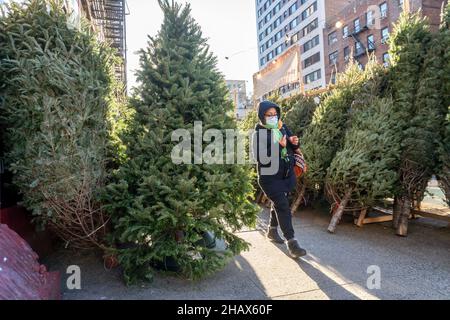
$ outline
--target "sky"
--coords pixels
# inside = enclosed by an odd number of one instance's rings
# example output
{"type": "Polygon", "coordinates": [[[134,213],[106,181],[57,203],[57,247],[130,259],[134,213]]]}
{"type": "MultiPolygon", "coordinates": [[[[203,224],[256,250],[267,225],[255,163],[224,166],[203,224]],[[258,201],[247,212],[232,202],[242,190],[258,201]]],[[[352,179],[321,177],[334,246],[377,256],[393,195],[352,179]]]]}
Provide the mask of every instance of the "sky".
{"type": "MultiPolygon", "coordinates": [[[[253,91],[252,75],[258,70],[257,38],[255,8],[255,0],[178,0],[179,4],[190,3],[193,17],[201,27],[204,37],[209,39],[210,50],[218,57],[218,67],[227,80],[246,80],[247,90],[248,95],[253,91]],[[228,56],[229,60],[224,58],[228,56]]],[[[157,0],[127,0],[129,12],[127,19],[127,28],[128,88],[135,86],[135,71],[139,66],[139,56],[135,53],[140,49],[147,46],[147,35],[153,36],[157,34],[163,20],[163,16],[157,0]]]]}

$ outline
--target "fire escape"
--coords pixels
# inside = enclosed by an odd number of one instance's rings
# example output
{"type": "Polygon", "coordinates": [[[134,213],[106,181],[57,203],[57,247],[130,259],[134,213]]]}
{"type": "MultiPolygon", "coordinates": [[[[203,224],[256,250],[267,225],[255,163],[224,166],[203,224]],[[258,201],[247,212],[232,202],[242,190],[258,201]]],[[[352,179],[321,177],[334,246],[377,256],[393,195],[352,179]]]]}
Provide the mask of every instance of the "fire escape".
{"type": "Polygon", "coordinates": [[[360,58],[366,54],[371,52],[375,50],[375,43],[371,41],[368,41],[368,47],[366,47],[359,37],[360,33],[361,33],[369,29],[367,25],[366,23],[365,25],[361,27],[355,28],[353,32],[348,35],[355,41],[355,48],[353,56],[356,62],[360,63],[360,58]]]}
{"type": "Polygon", "coordinates": [[[111,47],[117,49],[117,54],[122,60],[122,64],[116,66],[116,77],[126,85],[127,81],[126,74],[127,51],[126,44],[126,23],[125,16],[127,15],[126,11],[126,0],[84,0],[82,2],[83,6],[93,22],[95,26],[100,33],[102,38],[109,43],[111,47]]]}

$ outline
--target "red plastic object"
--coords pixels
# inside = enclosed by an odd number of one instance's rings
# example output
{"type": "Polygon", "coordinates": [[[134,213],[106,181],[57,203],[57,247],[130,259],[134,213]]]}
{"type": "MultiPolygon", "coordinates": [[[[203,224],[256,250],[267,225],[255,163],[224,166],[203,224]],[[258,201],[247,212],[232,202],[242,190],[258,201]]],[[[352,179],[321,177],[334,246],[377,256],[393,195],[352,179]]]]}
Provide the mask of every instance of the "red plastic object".
{"type": "Polygon", "coordinates": [[[16,205],[11,207],[0,209],[0,224],[5,224],[21,236],[41,258],[48,256],[52,251],[52,235],[47,231],[43,231],[37,232],[34,225],[31,222],[31,215],[26,209],[21,206],[16,205]]]}
{"type": "Polygon", "coordinates": [[[60,276],[59,272],[48,272],[45,266],[38,263],[38,256],[25,241],[15,232],[6,225],[0,223],[0,300],[59,300],[61,296],[60,291],[60,276]]]}

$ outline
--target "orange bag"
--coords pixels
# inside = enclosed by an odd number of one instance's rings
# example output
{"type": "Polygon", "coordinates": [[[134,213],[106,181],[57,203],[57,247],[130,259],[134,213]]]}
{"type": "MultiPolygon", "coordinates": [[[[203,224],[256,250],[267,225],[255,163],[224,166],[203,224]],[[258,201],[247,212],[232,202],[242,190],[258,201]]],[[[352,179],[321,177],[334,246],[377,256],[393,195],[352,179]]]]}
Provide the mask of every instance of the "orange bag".
{"type": "Polygon", "coordinates": [[[295,161],[294,171],[297,178],[307,172],[307,165],[303,155],[299,150],[298,153],[294,153],[295,161]]]}

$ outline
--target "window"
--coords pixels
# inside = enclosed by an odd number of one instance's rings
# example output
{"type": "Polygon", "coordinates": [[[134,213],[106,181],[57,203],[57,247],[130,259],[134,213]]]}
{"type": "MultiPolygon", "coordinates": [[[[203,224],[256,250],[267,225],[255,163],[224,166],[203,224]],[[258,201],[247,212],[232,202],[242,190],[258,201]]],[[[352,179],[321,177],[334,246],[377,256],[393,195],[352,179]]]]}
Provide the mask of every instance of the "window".
{"type": "Polygon", "coordinates": [[[274,7],[273,12],[273,14],[275,14],[280,11],[281,7],[281,2],[280,2],[274,7]]]}
{"type": "Polygon", "coordinates": [[[348,25],[345,25],[343,28],[343,38],[345,38],[349,36],[349,30],[348,25]]]}
{"type": "Polygon", "coordinates": [[[282,49],[282,45],[278,45],[280,46],[276,47],[275,51],[275,55],[277,55],[281,54],[283,47],[282,49]]]}
{"type": "Polygon", "coordinates": [[[330,54],[329,55],[329,63],[330,65],[337,64],[338,60],[338,51],[336,51],[330,54]]]}
{"type": "Polygon", "coordinates": [[[272,18],[272,14],[270,11],[269,14],[266,15],[264,20],[266,24],[268,22],[270,22],[268,21],[272,18]]]}
{"type": "Polygon", "coordinates": [[[272,46],[273,42],[273,39],[272,38],[270,39],[266,42],[266,47],[267,49],[272,46]]]}
{"type": "Polygon", "coordinates": [[[305,52],[306,52],[312,48],[318,45],[319,43],[319,37],[318,35],[316,36],[310,40],[304,43],[303,47],[304,51],[305,52]]]}
{"type": "Polygon", "coordinates": [[[264,33],[261,33],[259,36],[259,41],[262,41],[264,37],[264,33]]]}
{"type": "Polygon", "coordinates": [[[308,84],[317,80],[321,78],[321,70],[319,69],[304,76],[304,80],[305,84],[308,84]]]}
{"type": "Polygon", "coordinates": [[[404,1],[402,0],[398,0],[398,1],[399,6],[402,10],[404,6],[404,1]]]}
{"type": "Polygon", "coordinates": [[[261,10],[263,9],[259,9],[258,12],[258,18],[261,16],[263,11],[261,10]]]}
{"type": "Polygon", "coordinates": [[[314,3],[302,12],[301,16],[302,20],[303,20],[307,19],[310,16],[316,11],[317,11],[317,2],[314,2],[314,3]]]}
{"type": "Polygon", "coordinates": [[[266,60],[264,56],[262,59],[261,57],[260,64],[262,67],[264,65],[266,60]]]}
{"type": "Polygon", "coordinates": [[[290,22],[290,23],[289,25],[291,30],[297,26],[298,24],[298,17],[294,19],[290,22]]]}
{"type": "Polygon", "coordinates": [[[282,31],[280,31],[276,33],[274,37],[275,42],[281,39],[282,35],[282,31]]]}
{"type": "Polygon", "coordinates": [[[274,55],[272,50],[270,53],[269,51],[269,54],[267,56],[267,61],[271,61],[269,60],[273,59],[274,55]]]}
{"type": "Polygon", "coordinates": [[[301,0],[301,5],[305,4],[308,0],[301,0]]]}
{"type": "Polygon", "coordinates": [[[292,44],[296,43],[299,39],[299,32],[298,32],[294,34],[291,38],[290,44],[292,44]]]}
{"type": "Polygon", "coordinates": [[[274,22],[273,27],[274,29],[278,27],[281,23],[281,17],[278,17],[274,22]]]}
{"type": "Polygon", "coordinates": [[[288,11],[290,16],[292,13],[293,13],[298,9],[296,1],[291,7],[290,6],[288,11]]]}
{"type": "Polygon", "coordinates": [[[382,37],[381,41],[383,44],[386,43],[389,37],[389,31],[388,27],[381,29],[381,39],[382,37]]]}
{"type": "Polygon", "coordinates": [[[338,41],[337,36],[337,32],[335,31],[331,33],[328,36],[328,44],[331,45],[338,41]]]}
{"type": "Polygon", "coordinates": [[[382,58],[383,60],[383,65],[387,67],[388,65],[389,67],[389,55],[386,51],[386,53],[384,53],[382,58]]]}
{"type": "Polygon", "coordinates": [[[387,17],[387,12],[388,10],[387,3],[385,2],[380,5],[380,12],[381,18],[383,18],[387,17]]]}
{"type": "Polygon", "coordinates": [[[349,61],[350,57],[350,49],[348,46],[344,48],[344,61],[347,62],[349,61]]]}
{"type": "Polygon", "coordinates": [[[367,38],[367,47],[369,51],[371,51],[375,50],[375,44],[374,37],[373,35],[369,35],[367,38]]]}
{"type": "Polygon", "coordinates": [[[260,53],[263,53],[265,50],[265,46],[264,45],[260,47],[260,53]]]}
{"type": "Polygon", "coordinates": [[[360,19],[358,18],[359,19],[355,19],[354,22],[354,31],[355,33],[360,31],[361,27],[360,26],[360,19]]]}
{"type": "Polygon", "coordinates": [[[265,34],[266,36],[270,34],[272,31],[272,26],[271,25],[266,29],[265,34]]]}
{"type": "Polygon", "coordinates": [[[334,71],[331,75],[330,80],[331,84],[336,84],[336,74],[334,71]]]}
{"type": "Polygon", "coordinates": [[[310,67],[312,65],[320,61],[320,52],[318,52],[313,55],[309,57],[304,60],[304,68],[310,67]]]}
{"type": "Polygon", "coordinates": [[[370,10],[366,12],[366,24],[369,26],[371,26],[375,24],[375,20],[374,17],[373,12],[374,11],[370,10]]]}
{"type": "Polygon", "coordinates": [[[357,41],[359,42],[355,42],[355,55],[363,54],[362,53],[362,46],[361,42],[357,41]]]}
{"type": "Polygon", "coordinates": [[[317,18],[309,24],[304,28],[303,29],[303,36],[305,36],[310,33],[318,27],[318,18],[317,18]]]}
{"type": "Polygon", "coordinates": [[[263,25],[263,21],[260,21],[258,24],[258,30],[260,30],[261,29],[263,25]]]}

